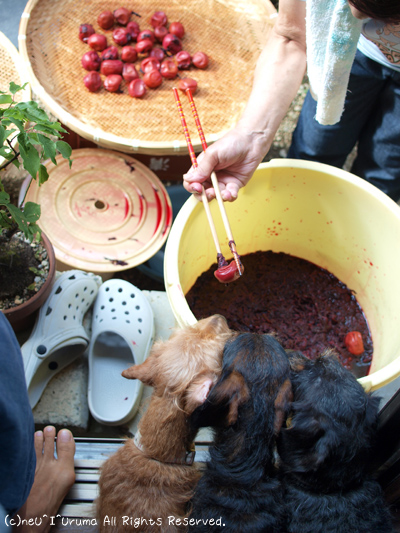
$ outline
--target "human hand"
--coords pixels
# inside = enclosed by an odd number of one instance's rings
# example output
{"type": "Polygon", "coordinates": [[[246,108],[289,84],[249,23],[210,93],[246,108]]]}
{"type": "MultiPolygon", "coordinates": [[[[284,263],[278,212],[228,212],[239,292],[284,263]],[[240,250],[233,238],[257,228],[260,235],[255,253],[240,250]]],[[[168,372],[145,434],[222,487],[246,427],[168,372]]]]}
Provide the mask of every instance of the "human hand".
{"type": "Polygon", "coordinates": [[[260,135],[256,132],[249,132],[237,127],[209,147],[197,159],[198,164],[197,168],[192,167],[184,177],[183,185],[188,192],[194,193],[199,200],[203,186],[208,200],[215,198],[215,191],[210,178],[212,171],[216,173],[221,194],[223,200],[231,202],[237,198],[239,189],[245,186],[262,160],[267,151],[264,143],[260,142],[260,135]]]}

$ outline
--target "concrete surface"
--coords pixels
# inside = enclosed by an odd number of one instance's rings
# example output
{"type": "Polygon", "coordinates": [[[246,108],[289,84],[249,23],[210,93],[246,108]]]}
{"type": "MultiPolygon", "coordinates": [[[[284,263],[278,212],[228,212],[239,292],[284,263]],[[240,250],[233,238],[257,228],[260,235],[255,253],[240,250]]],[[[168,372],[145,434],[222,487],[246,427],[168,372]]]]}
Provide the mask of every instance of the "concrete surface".
{"type": "Polygon", "coordinates": [[[26,5],[27,4],[27,0],[0,0],[0,31],[6,35],[14,45],[18,48],[18,32],[20,19],[26,5]]]}

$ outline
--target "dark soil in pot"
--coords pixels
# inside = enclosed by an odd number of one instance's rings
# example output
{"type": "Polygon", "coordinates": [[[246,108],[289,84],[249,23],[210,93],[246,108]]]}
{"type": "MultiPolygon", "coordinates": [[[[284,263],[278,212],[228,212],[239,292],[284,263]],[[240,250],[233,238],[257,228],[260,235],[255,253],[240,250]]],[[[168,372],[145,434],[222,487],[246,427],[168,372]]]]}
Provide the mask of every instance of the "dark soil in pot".
{"type": "Polygon", "coordinates": [[[24,239],[22,235],[19,233],[14,235],[8,244],[1,243],[0,260],[0,305],[1,309],[6,309],[19,305],[33,296],[40,288],[43,284],[47,276],[49,269],[49,262],[46,248],[41,243],[30,243],[24,239]]]}
{"type": "Polygon", "coordinates": [[[7,247],[1,242],[0,251],[0,310],[6,315],[16,332],[29,327],[33,325],[37,312],[49,295],[55,276],[55,260],[53,247],[47,237],[43,234],[40,242],[31,243],[25,239],[22,234],[16,233],[7,247]]]}

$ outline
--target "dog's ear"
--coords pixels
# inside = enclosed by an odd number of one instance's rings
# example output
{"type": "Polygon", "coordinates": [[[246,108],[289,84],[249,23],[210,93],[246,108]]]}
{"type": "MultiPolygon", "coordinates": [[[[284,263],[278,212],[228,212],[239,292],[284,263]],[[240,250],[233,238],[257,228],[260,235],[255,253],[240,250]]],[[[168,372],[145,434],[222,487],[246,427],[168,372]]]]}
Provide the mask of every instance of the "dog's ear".
{"type": "Polygon", "coordinates": [[[214,383],[213,376],[206,374],[207,375],[198,376],[190,385],[187,391],[186,396],[186,400],[185,411],[191,414],[194,410],[205,402],[214,383]]]}
{"type": "Polygon", "coordinates": [[[204,319],[204,321],[205,327],[211,330],[212,329],[214,334],[218,335],[222,333],[229,333],[230,331],[229,327],[226,320],[222,315],[216,314],[204,319]]]}
{"type": "Polygon", "coordinates": [[[141,364],[139,365],[134,365],[130,367],[122,372],[122,376],[128,379],[138,379],[143,383],[149,386],[154,386],[154,376],[153,359],[150,357],[141,364]]]}
{"type": "Polygon", "coordinates": [[[282,385],[279,390],[274,403],[275,411],[274,431],[275,435],[278,435],[283,423],[287,416],[290,409],[291,402],[293,401],[293,397],[291,381],[288,378],[282,385]]]}
{"type": "Polygon", "coordinates": [[[240,373],[233,371],[226,378],[221,380],[213,389],[209,399],[210,402],[217,404],[227,403],[229,407],[228,409],[227,420],[228,425],[233,425],[237,420],[239,407],[244,403],[250,399],[250,393],[244,378],[240,373]]]}

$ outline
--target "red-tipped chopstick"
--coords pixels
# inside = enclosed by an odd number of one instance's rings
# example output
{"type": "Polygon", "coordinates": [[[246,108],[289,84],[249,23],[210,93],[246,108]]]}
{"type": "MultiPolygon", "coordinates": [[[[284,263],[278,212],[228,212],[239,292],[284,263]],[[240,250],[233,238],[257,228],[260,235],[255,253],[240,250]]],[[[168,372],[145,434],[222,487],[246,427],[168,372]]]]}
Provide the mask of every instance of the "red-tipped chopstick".
{"type": "MultiPolygon", "coordinates": [[[[242,275],[242,267],[239,256],[236,250],[236,246],[234,240],[229,221],[226,212],[224,204],[219,187],[217,177],[215,172],[211,172],[211,178],[212,184],[214,188],[221,215],[228,238],[230,249],[234,257],[239,274],[242,275]]],[[[208,148],[204,134],[193,98],[190,88],[185,90],[186,94],[189,100],[192,112],[194,118],[204,152],[208,148]]]]}
{"type": "MultiPolygon", "coordinates": [[[[217,260],[218,268],[228,265],[228,263],[225,259],[222,253],[217,234],[208,202],[204,187],[202,187],[201,197],[204,207],[217,252],[217,260]]],[[[186,122],[177,88],[173,88],[174,95],[176,102],[182,125],[191,160],[193,167],[197,168],[197,161],[186,122]]]]}

